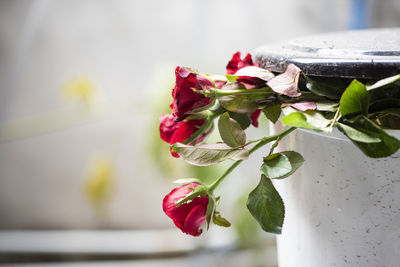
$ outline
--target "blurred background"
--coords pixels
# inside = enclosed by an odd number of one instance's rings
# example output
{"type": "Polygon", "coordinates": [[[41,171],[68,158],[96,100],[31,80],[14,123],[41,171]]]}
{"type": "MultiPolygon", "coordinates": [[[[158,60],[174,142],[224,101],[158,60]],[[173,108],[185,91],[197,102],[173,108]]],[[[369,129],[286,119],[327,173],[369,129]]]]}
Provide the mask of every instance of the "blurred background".
{"type": "MultiPolygon", "coordinates": [[[[276,266],[274,237],[261,232],[246,210],[246,196],[259,180],[257,155],[234,172],[217,192],[223,194],[219,207],[234,226],[229,229],[217,229],[213,227],[199,238],[188,237],[174,228],[171,220],[161,211],[162,198],[175,186],[170,181],[185,177],[198,177],[206,181],[214,180],[224,169],[225,165],[201,169],[192,167],[170,156],[168,146],[160,140],[158,130],[160,114],[169,112],[175,65],[190,66],[202,72],[224,74],[226,64],[236,51],[250,52],[258,46],[304,35],[341,30],[400,26],[400,2],[395,0],[283,0],[279,1],[245,0],[198,1],[194,0],[103,1],[95,0],[0,0],[0,264],[19,266],[102,266],[276,266]]],[[[267,129],[251,129],[250,138],[262,137],[267,129]]],[[[217,141],[220,137],[212,135],[209,142],[217,141]]]]}

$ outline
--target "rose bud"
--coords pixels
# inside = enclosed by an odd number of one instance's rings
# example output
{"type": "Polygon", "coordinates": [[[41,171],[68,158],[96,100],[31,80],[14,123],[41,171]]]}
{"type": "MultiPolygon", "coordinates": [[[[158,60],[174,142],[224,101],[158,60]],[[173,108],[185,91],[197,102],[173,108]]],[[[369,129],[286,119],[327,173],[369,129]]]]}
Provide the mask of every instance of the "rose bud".
{"type": "Polygon", "coordinates": [[[172,92],[173,100],[171,106],[172,110],[172,114],[178,119],[182,119],[188,114],[195,109],[201,108],[208,105],[212,102],[212,98],[205,97],[205,96],[195,91],[197,90],[199,91],[211,88],[213,87],[212,82],[206,78],[202,76],[196,74],[184,67],[180,67],[178,66],[175,71],[176,79],[176,83],[174,88],[172,92]]]}
{"type": "Polygon", "coordinates": [[[175,203],[179,200],[184,198],[189,194],[193,192],[190,188],[194,188],[200,185],[197,183],[191,183],[178,187],[174,189],[168,194],[164,197],[163,202],[163,210],[167,216],[171,218],[176,226],[183,232],[187,234],[195,236],[199,236],[202,232],[202,230],[198,228],[206,221],[206,214],[207,206],[209,201],[207,196],[204,195],[196,197],[190,201],[177,207],[175,203]]]}
{"type": "MultiPolygon", "coordinates": [[[[206,121],[206,119],[202,119],[185,121],[176,121],[174,116],[165,114],[160,117],[160,136],[163,140],[171,145],[175,143],[181,143],[192,136],[206,121]]],[[[207,136],[209,132],[205,132],[195,140],[195,143],[199,143],[207,136]]],[[[172,152],[171,154],[175,157],[179,157],[178,153],[172,152]]]]}

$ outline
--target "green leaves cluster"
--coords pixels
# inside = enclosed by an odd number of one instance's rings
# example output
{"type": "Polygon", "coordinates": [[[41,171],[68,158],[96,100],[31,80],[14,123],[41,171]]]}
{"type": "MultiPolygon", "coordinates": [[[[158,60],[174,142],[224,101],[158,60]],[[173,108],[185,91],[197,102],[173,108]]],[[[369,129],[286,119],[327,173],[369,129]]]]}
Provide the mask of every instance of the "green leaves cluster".
{"type": "MultiPolygon", "coordinates": [[[[391,155],[397,151],[400,147],[400,142],[395,138],[387,134],[378,123],[380,123],[379,117],[375,116],[375,113],[379,114],[383,113],[392,115],[399,116],[398,114],[385,111],[385,107],[379,108],[383,101],[391,105],[389,110],[393,109],[395,110],[400,108],[399,101],[392,101],[392,97],[383,99],[373,94],[369,94],[366,86],[355,79],[345,90],[340,100],[340,112],[342,117],[341,121],[336,123],[339,129],[366,155],[373,158],[386,157],[391,155]],[[376,110],[372,115],[369,112],[371,105],[376,110]]],[[[369,90],[381,90],[390,85],[398,81],[399,78],[398,75],[379,81],[369,87],[369,90]]],[[[400,87],[397,87],[397,92],[400,93],[400,87]]]]}
{"type": "Polygon", "coordinates": [[[330,133],[334,125],[351,140],[366,156],[376,158],[389,156],[396,152],[400,147],[399,140],[387,134],[383,128],[400,128],[400,75],[396,75],[376,82],[370,85],[366,85],[356,80],[351,81],[347,87],[343,86],[345,80],[339,79],[324,81],[319,78],[312,78],[306,77],[306,85],[309,90],[316,95],[326,97],[325,101],[317,102],[317,110],[297,111],[290,108],[285,111],[287,115],[280,120],[286,125],[320,131],[330,133]],[[333,98],[338,102],[332,101],[333,98]]]}

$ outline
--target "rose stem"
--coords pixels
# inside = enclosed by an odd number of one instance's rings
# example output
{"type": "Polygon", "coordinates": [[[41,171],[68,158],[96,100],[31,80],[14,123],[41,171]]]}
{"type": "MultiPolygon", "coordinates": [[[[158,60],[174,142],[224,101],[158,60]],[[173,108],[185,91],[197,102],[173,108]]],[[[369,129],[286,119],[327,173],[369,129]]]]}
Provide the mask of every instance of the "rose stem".
{"type": "MultiPolygon", "coordinates": [[[[256,145],[249,150],[249,155],[250,155],[254,152],[268,143],[278,139],[281,139],[288,134],[296,129],[296,127],[291,127],[287,129],[278,134],[271,136],[266,137],[261,139],[256,145]]],[[[212,191],[221,183],[223,179],[235,169],[243,160],[239,160],[235,162],[225,171],[225,172],[208,187],[210,192],[214,192],[212,191]]]]}

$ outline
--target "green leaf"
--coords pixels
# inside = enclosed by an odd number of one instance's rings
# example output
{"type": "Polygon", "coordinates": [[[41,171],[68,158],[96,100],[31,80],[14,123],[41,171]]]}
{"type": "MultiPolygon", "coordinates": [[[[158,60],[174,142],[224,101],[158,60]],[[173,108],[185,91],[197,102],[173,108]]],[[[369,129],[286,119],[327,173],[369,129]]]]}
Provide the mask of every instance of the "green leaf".
{"type": "Polygon", "coordinates": [[[244,130],[248,128],[252,122],[252,121],[249,114],[243,114],[232,112],[228,112],[230,117],[240,124],[241,128],[244,130]]]}
{"type": "Polygon", "coordinates": [[[282,177],[286,175],[292,171],[292,167],[289,160],[285,155],[278,153],[267,156],[265,159],[261,167],[261,170],[266,176],[267,177],[271,179],[277,179],[282,177]]]}
{"type": "Polygon", "coordinates": [[[336,78],[327,78],[315,77],[311,78],[307,76],[306,79],[306,86],[310,91],[319,96],[322,96],[327,97],[331,99],[340,99],[341,96],[348,84],[345,80],[340,79],[336,78]]]}
{"type": "Polygon", "coordinates": [[[340,112],[342,116],[348,116],[346,115],[361,113],[366,115],[368,113],[369,101],[369,97],[365,85],[360,82],[356,80],[352,80],[354,81],[347,87],[342,96],[340,100],[340,112]]]}
{"type": "Polygon", "coordinates": [[[342,123],[338,123],[338,127],[341,131],[345,133],[346,136],[352,140],[359,142],[366,143],[377,143],[381,142],[381,139],[377,137],[369,135],[361,130],[358,130],[347,125],[342,123]]]}
{"type": "Polygon", "coordinates": [[[187,145],[179,143],[175,143],[172,147],[172,151],[178,153],[184,160],[190,164],[200,166],[207,166],[216,164],[226,159],[238,160],[242,160],[247,159],[249,155],[249,151],[246,149],[237,149],[229,147],[222,143],[212,144],[202,144],[194,146],[187,145]]]}
{"type": "Polygon", "coordinates": [[[245,114],[250,114],[254,112],[254,111],[258,109],[258,104],[255,102],[261,100],[266,97],[264,97],[260,94],[254,94],[256,95],[248,94],[234,94],[236,95],[231,95],[219,97],[218,100],[221,106],[227,110],[233,112],[245,114]]]}
{"type": "Polygon", "coordinates": [[[246,143],[246,135],[244,131],[241,127],[238,122],[231,118],[227,112],[226,112],[220,116],[218,123],[218,127],[220,135],[222,139],[228,146],[233,147],[237,147],[242,145],[246,143]]]}
{"type": "Polygon", "coordinates": [[[370,96],[370,103],[374,105],[376,104],[374,103],[381,101],[385,101],[388,99],[392,99],[391,102],[394,99],[400,99],[400,86],[400,82],[395,82],[397,83],[387,85],[387,86],[377,88],[373,90],[367,91],[370,96]]]}
{"type": "MultiPolygon", "coordinates": [[[[356,146],[358,146],[363,153],[368,156],[374,158],[386,157],[391,155],[397,151],[400,147],[400,141],[384,132],[380,127],[371,121],[365,116],[360,115],[346,123],[350,126],[373,137],[379,138],[382,142],[374,143],[366,143],[357,141],[350,139],[356,146]]],[[[344,131],[343,128],[339,128],[339,130],[344,131]]]]}
{"type": "Polygon", "coordinates": [[[394,83],[400,81],[400,74],[386,78],[382,79],[371,85],[367,85],[366,88],[368,91],[383,87],[394,83]]]}
{"type": "Polygon", "coordinates": [[[183,198],[175,202],[175,206],[179,207],[180,206],[191,201],[197,197],[208,194],[207,188],[203,185],[200,185],[194,188],[194,189],[189,187],[190,191],[191,190],[193,191],[191,192],[183,198]]]}
{"type": "Polygon", "coordinates": [[[227,74],[225,75],[229,82],[234,82],[239,76],[227,74]]]}
{"type": "Polygon", "coordinates": [[[395,108],[400,108],[400,99],[394,98],[383,98],[385,99],[380,99],[373,102],[371,102],[369,109],[369,113],[375,113],[383,111],[388,109],[395,108]]]}
{"type": "Polygon", "coordinates": [[[263,174],[259,183],[255,189],[249,194],[249,197],[247,202],[247,206],[250,212],[260,225],[264,231],[277,234],[281,234],[285,211],[284,204],[281,197],[274,187],[270,179],[269,179],[263,174]]]}
{"type": "Polygon", "coordinates": [[[304,158],[298,153],[294,151],[285,151],[283,152],[275,153],[265,158],[262,167],[261,165],[261,170],[268,178],[273,179],[282,179],[287,177],[294,173],[304,162],[304,158]]]}
{"type": "Polygon", "coordinates": [[[327,131],[327,127],[330,122],[330,120],[325,119],[325,117],[318,112],[313,110],[308,110],[304,112],[297,111],[299,112],[293,112],[287,115],[281,119],[284,125],[289,125],[302,128],[318,130],[327,131]]]}
{"type": "Polygon", "coordinates": [[[263,110],[264,115],[273,123],[274,123],[279,119],[281,112],[281,105],[278,103],[272,103],[274,104],[267,105],[263,110]]]}
{"type": "Polygon", "coordinates": [[[337,102],[325,101],[323,102],[316,102],[318,112],[319,111],[325,111],[332,112],[336,112],[337,109],[339,105],[337,102]]]}
{"type": "Polygon", "coordinates": [[[389,109],[391,110],[387,110],[387,112],[382,114],[377,120],[376,123],[382,128],[391,129],[395,129],[400,130],[400,111],[399,109],[395,110],[393,109],[389,109]]]}
{"type": "Polygon", "coordinates": [[[292,171],[282,178],[285,178],[291,175],[300,167],[301,167],[304,162],[304,157],[303,159],[302,155],[297,152],[293,151],[282,151],[284,152],[280,152],[280,153],[285,155],[289,160],[291,165],[292,165],[292,171]]]}
{"type": "Polygon", "coordinates": [[[226,219],[222,217],[218,211],[217,210],[214,214],[213,219],[213,223],[220,226],[225,227],[230,227],[231,225],[231,223],[226,219]]]}

